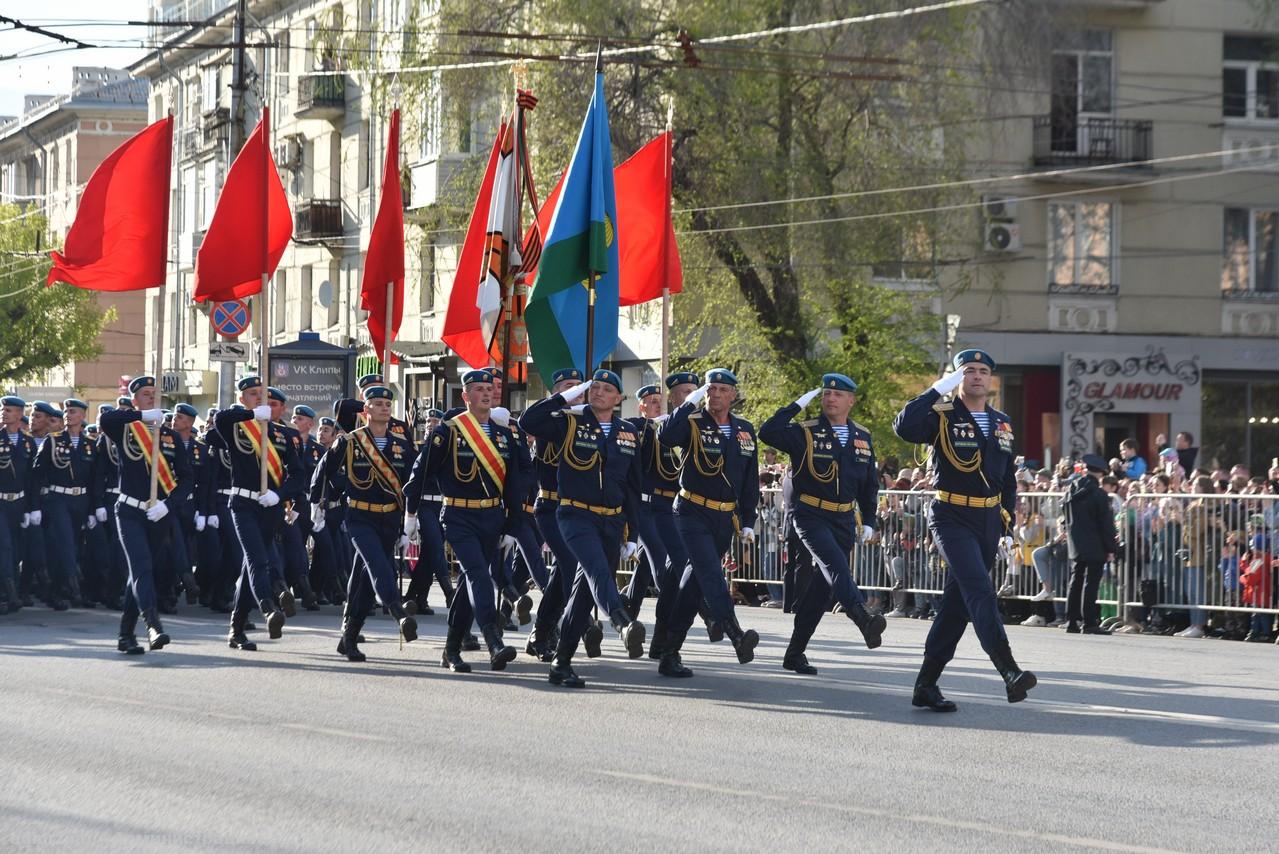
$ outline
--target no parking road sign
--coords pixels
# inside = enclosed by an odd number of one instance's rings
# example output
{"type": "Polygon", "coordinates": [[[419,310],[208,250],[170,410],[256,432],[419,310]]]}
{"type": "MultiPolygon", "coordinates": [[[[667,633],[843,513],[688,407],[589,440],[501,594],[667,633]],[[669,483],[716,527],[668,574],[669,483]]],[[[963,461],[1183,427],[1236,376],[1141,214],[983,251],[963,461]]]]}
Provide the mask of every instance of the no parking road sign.
{"type": "Polygon", "coordinates": [[[217,333],[230,338],[235,338],[246,331],[250,323],[251,312],[247,301],[240,299],[215,303],[210,314],[212,326],[217,333]]]}

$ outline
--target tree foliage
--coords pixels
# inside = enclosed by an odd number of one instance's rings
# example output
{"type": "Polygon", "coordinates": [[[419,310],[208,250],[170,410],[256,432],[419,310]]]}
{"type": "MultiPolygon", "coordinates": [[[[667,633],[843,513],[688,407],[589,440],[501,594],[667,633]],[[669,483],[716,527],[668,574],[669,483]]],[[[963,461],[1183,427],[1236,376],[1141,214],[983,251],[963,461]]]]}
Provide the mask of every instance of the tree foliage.
{"type": "Polygon", "coordinates": [[[19,217],[20,210],[14,205],[0,205],[0,355],[0,381],[10,387],[30,382],[46,371],[75,361],[93,359],[101,353],[97,338],[111,315],[99,307],[92,293],[64,284],[45,287],[44,282],[50,267],[48,256],[38,252],[45,229],[44,218],[37,216],[19,217]]]}

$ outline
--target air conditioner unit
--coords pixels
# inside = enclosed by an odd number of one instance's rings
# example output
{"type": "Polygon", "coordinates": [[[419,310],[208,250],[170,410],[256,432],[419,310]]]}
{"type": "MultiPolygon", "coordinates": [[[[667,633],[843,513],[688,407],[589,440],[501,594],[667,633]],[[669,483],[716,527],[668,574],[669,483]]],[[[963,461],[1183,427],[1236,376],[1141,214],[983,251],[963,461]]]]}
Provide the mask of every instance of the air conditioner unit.
{"type": "Polygon", "coordinates": [[[982,197],[983,211],[987,220],[996,221],[1013,221],[1017,219],[1017,205],[1018,201],[1016,197],[988,195],[982,197]]]}
{"type": "Polygon", "coordinates": [[[992,253],[1007,253],[1020,251],[1022,247],[1019,224],[1006,222],[988,222],[985,224],[983,250],[992,253]]]}

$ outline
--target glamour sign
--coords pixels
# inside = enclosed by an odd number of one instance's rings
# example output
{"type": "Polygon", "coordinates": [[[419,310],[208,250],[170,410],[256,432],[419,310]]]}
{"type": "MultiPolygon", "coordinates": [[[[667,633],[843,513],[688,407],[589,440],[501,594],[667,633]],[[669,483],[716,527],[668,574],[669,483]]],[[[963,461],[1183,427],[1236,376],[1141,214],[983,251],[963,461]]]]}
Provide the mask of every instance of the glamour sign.
{"type": "Polygon", "coordinates": [[[1180,401],[1186,385],[1179,383],[1126,382],[1090,382],[1083,387],[1082,396],[1090,400],[1117,400],[1132,401],[1139,400],[1180,401]]]}

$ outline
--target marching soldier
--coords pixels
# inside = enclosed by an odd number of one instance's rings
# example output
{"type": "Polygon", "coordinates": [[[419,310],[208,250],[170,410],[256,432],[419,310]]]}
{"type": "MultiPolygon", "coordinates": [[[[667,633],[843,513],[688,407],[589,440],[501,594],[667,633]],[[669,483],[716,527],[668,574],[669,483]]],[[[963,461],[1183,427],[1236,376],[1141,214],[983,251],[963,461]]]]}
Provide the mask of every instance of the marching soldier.
{"type": "MultiPolygon", "coordinates": [[[[318,610],[318,605],[308,577],[309,566],[305,543],[310,527],[309,514],[304,515],[295,508],[293,502],[284,502],[283,523],[277,531],[272,547],[273,558],[278,561],[275,565],[279,572],[275,582],[280,594],[280,600],[287,618],[295,616],[295,596],[300,597],[304,608],[309,611],[318,610]]],[[[288,399],[282,390],[268,386],[267,393],[273,422],[284,431],[302,465],[304,481],[310,484],[314,469],[304,453],[304,440],[300,431],[284,421],[288,399]]]]}
{"type": "Polygon", "coordinates": [[[632,659],[643,655],[644,625],[631,619],[622,605],[614,577],[619,558],[629,561],[634,558],[641,476],[638,437],[632,425],[614,413],[623,396],[622,381],[616,373],[602,369],[595,372],[591,381],[583,382],[528,407],[519,424],[532,435],[559,445],[557,520],[561,534],[577,560],[578,568],[567,608],[559,626],[559,637],[549,675],[550,684],[582,688],[586,683],[572,670],[571,659],[591,620],[592,604],[608,615],[632,659]],[[587,405],[580,413],[563,408],[586,393],[587,405]]]}
{"type": "MultiPolygon", "coordinates": [[[[321,445],[313,433],[316,425],[317,417],[315,410],[304,404],[294,406],[290,422],[300,437],[299,454],[306,471],[310,477],[317,467],[326,450],[325,446],[321,445]]],[[[314,525],[311,514],[300,514],[295,526],[301,535],[302,555],[303,603],[306,610],[318,610],[320,605],[329,603],[320,584],[313,583],[305,547],[307,539],[311,537],[314,549],[314,525]]]]}
{"type": "Polygon", "coordinates": [[[874,536],[878,494],[878,474],[869,430],[848,418],[856,399],[857,384],[844,374],[823,374],[821,386],[779,410],[760,427],[759,438],[790,456],[793,466],[794,522],[798,535],[820,571],[807,585],[796,606],[793,633],[782,663],[785,669],[809,676],[817,672],[804,655],[809,640],[834,598],[862,632],[868,649],[878,648],[887,621],[880,615],[871,616],[864,607],[865,598],[852,578],[849,559],[855,537],[864,543],[874,536]],[[820,395],[822,411],[818,418],[795,425],[791,420],[820,395]]]}
{"type": "MultiPolygon", "coordinates": [[[[115,610],[123,610],[125,597],[121,594],[127,584],[127,566],[119,537],[116,515],[116,506],[119,493],[119,448],[102,430],[95,442],[95,465],[91,503],[95,506],[94,513],[104,531],[107,547],[104,553],[105,575],[100,593],[104,605],[115,610]]],[[[105,404],[99,405],[98,420],[100,425],[105,414],[119,407],[118,400],[116,405],[105,404]]]]}
{"type": "MultiPolygon", "coordinates": [[[[319,597],[341,606],[345,601],[345,590],[349,581],[346,575],[352,562],[347,549],[348,540],[343,536],[344,510],[341,496],[324,493],[317,499],[312,495],[311,525],[313,538],[312,571],[319,597]]],[[[326,416],[320,418],[316,447],[322,456],[335,443],[338,436],[335,418],[326,416]]]]}
{"type": "Polygon", "coordinates": [[[0,441],[0,592],[4,595],[7,612],[16,612],[22,605],[17,590],[17,566],[20,544],[24,537],[23,530],[29,526],[29,514],[32,503],[31,464],[36,455],[36,444],[22,429],[22,418],[27,403],[16,395],[0,398],[0,418],[2,422],[0,441]]]}
{"type": "Polygon", "coordinates": [[[406,488],[405,532],[411,536],[418,531],[418,517],[426,480],[435,475],[443,497],[442,525],[445,538],[461,566],[465,584],[460,584],[452,599],[442,665],[457,673],[470,672],[470,667],[461,657],[461,648],[473,620],[478,623],[489,651],[492,670],[503,670],[516,656],[516,650],[503,643],[495,604],[496,592],[489,568],[503,533],[508,530],[522,502],[522,487],[514,455],[512,432],[492,422],[490,416],[493,403],[493,377],[488,370],[471,370],[461,377],[467,409],[438,426],[426,441],[413,468],[410,487],[406,488]]]}
{"type": "MultiPolygon", "coordinates": [[[[22,568],[19,585],[23,605],[28,607],[34,604],[34,596],[39,595],[51,606],[54,600],[48,576],[48,537],[42,526],[43,519],[42,500],[33,482],[33,491],[28,519],[28,531],[23,542],[22,568]]],[[[54,431],[54,426],[63,413],[45,401],[34,401],[29,416],[28,432],[35,444],[38,455],[48,438],[54,431]]]]}
{"type": "Polygon", "coordinates": [[[955,711],[956,705],[942,696],[936,683],[971,619],[982,646],[1004,679],[1009,703],[1022,701],[1037,682],[1035,675],[1016,666],[1001,619],[990,574],[1000,542],[1011,548],[1010,533],[1017,503],[1012,425],[1007,415],[987,405],[995,362],[985,351],[968,348],[953,358],[953,370],[908,404],[897,415],[893,429],[902,440],[932,445],[933,485],[937,491],[928,521],[937,547],[948,568],[942,601],[926,639],[924,660],[914,688],[913,705],[941,712],[955,711]],[[942,402],[942,395],[959,390],[949,402],[942,402]]]}
{"type": "Polygon", "coordinates": [[[640,416],[627,419],[641,436],[641,465],[643,474],[641,490],[641,507],[639,513],[639,540],[641,548],[640,558],[635,565],[635,569],[627,586],[619,592],[624,606],[633,617],[638,617],[649,587],[656,584],[660,592],[661,575],[664,570],[656,567],[648,547],[649,543],[654,543],[660,549],[652,522],[651,505],[656,476],[653,464],[648,455],[649,432],[655,432],[660,421],[654,421],[663,415],[663,405],[660,387],[652,383],[636,391],[636,399],[639,405],[640,416]]]}
{"type": "Polygon", "coordinates": [[[208,525],[203,505],[207,472],[208,448],[195,439],[194,424],[199,411],[189,403],[178,403],[173,410],[172,426],[188,455],[193,473],[193,487],[191,493],[173,516],[174,535],[172,552],[173,560],[186,595],[187,604],[193,605],[201,601],[202,592],[193,570],[195,564],[197,536],[208,525]]]}
{"type": "Polygon", "coordinates": [[[91,509],[94,448],[83,432],[88,403],[72,398],[63,402],[67,425],[63,431],[50,434],[41,447],[33,465],[33,486],[37,493],[39,506],[32,521],[43,528],[50,559],[50,600],[54,611],[83,605],[77,549],[84,526],[96,527],[97,519],[91,509]]]}
{"type": "Polygon", "coordinates": [[[269,638],[281,638],[285,615],[276,605],[271,580],[268,545],[283,519],[282,501],[298,499],[306,489],[303,470],[289,437],[279,425],[271,423],[271,409],[264,401],[265,389],[260,376],[246,376],[238,382],[241,406],[219,411],[214,420],[213,444],[228,452],[231,470],[228,505],[237,540],[244,557],[235,593],[228,643],[231,648],[253,651],[257,645],[247,640],[245,629],[250,609],[256,603],[266,619],[269,638]],[[268,488],[261,492],[260,469],[264,438],[268,457],[268,488]]]}
{"type": "Polygon", "coordinates": [[[342,496],[346,506],[346,530],[360,561],[352,573],[341,624],[342,632],[336,651],[352,661],[363,662],[367,657],[358,647],[360,630],[374,600],[374,592],[398,623],[402,637],[410,642],[417,638],[417,623],[401,606],[394,565],[394,552],[401,535],[401,513],[403,506],[403,487],[414,462],[411,444],[388,430],[394,392],[384,386],[365,387],[365,424],[337,439],[321,460],[311,484],[310,495],[317,520],[328,496],[342,496]]]}
{"type": "MultiPolygon", "coordinates": [[[[443,500],[437,477],[421,478],[420,485],[424,492],[414,502],[420,501],[418,534],[420,538],[418,559],[405,595],[406,607],[408,602],[413,602],[419,614],[431,615],[435,612],[428,606],[428,594],[433,579],[437,580],[448,605],[454,594],[440,520],[443,507],[443,500]]],[[[433,433],[443,420],[443,411],[431,407],[426,413],[426,435],[433,433]]]]}
{"type": "Polygon", "coordinates": [[[148,649],[160,650],[171,641],[159,619],[153,571],[156,563],[162,559],[171,527],[165,517],[180,507],[192,488],[192,475],[188,458],[176,434],[170,429],[161,427],[156,500],[152,505],[150,497],[155,436],[151,426],[163,420],[163,411],[156,407],[156,382],[153,376],[138,376],[129,383],[132,409],[121,408],[103,414],[99,427],[120,450],[116,524],[127,566],[129,579],[117,645],[119,651],[128,654],[140,654],[144,651],[135,638],[136,623],[140,613],[148,629],[148,649]]]}
{"type": "Polygon", "coordinates": [[[664,446],[679,449],[684,462],[680,475],[680,492],[674,504],[675,523],[690,560],[684,571],[659,666],[662,676],[689,677],[693,672],[682,664],[679,651],[704,596],[712,619],[722,627],[733,644],[739,663],[752,662],[759,639],[757,632],[740,628],[722,570],[722,558],[729,548],[735,531],[745,544],[752,543],[759,496],[757,452],[754,428],[749,422],[733,415],[730,408],[737,398],[737,377],[725,368],[708,371],[705,384],[692,392],[662,425],[658,438],[664,446]],[[697,409],[704,399],[706,403],[704,412],[697,409]]]}

